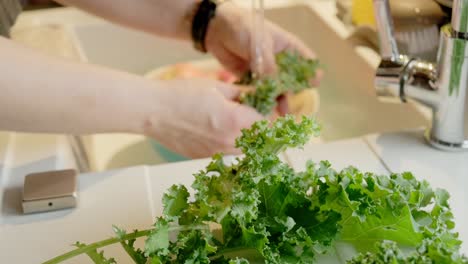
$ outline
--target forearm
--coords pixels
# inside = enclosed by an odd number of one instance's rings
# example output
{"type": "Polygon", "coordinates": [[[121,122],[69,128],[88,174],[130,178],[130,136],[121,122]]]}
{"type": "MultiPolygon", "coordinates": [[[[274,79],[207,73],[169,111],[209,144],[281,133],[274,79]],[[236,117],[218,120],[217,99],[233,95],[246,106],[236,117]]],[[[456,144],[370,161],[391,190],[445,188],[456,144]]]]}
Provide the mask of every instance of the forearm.
{"type": "Polygon", "coordinates": [[[35,132],[68,133],[129,132],[136,133],[142,132],[146,116],[149,112],[153,112],[157,102],[150,102],[154,99],[157,89],[157,84],[139,77],[90,65],[68,62],[42,55],[0,37],[0,111],[0,130],[10,130],[35,132]]]}
{"type": "Polygon", "coordinates": [[[57,2],[75,6],[104,18],[124,25],[155,34],[181,39],[190,39],[191,16],[196,7],[197,0],[57,0],[57,2]]]}

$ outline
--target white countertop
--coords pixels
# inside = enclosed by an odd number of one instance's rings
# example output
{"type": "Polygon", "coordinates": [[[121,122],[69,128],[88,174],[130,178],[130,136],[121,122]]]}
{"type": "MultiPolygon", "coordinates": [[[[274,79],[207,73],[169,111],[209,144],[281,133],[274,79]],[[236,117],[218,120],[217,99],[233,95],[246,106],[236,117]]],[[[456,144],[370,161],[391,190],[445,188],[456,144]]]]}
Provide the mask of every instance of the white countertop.
{"type": "MultiPolygon", "coordinates": [[[[165,190],[173,184],[191,185],[193,173],[203,168],[210,160],[204,159],[185,162],[154,166],[141,166],[106,172],[79,175],[79,204],[76,209],[33,215],[21,215],[17,195],[7,196],[3,199],[0,220],[0,260],[14,260],[17,264],[36,263],[72,249],[70,245],[78,240],[82,242],[92,242],[112,236],[111,226],[115,224],[128,230],[149,228],[154,218],[162,212],[161,198],[165,190]]],[[[294,150],[286,152],[284,159],[295,169],[303,168],[305,161],[309,159],[317,161],[326,159],[330,161],[337,170],[352,165],[366,171],[385,174],[390,170],[394,172],[410,170],[420,179],[427,179],[434,188],[439,187],[446,188],[452,195],[451,203],[461,240],[468,241],[468,216],[465,205],[468,200],[468,196],[464,189],[468,186],[468,153],[450,153],[434,150],[423,143],[421,131],[415,131],[378,135],[371,135],[367,137],[316,145],[310,144],[303,150],[294,150]]],[[[123,252],[117,246],[106,249],[109,255],[114,255],[124,263],[130,263],[123,252]]],[[[69,263],[83,263],[84,258],[78,258],[69,263]]],[[[468,254],[468,246],[463,244],[463,252],[468,254]]]]}

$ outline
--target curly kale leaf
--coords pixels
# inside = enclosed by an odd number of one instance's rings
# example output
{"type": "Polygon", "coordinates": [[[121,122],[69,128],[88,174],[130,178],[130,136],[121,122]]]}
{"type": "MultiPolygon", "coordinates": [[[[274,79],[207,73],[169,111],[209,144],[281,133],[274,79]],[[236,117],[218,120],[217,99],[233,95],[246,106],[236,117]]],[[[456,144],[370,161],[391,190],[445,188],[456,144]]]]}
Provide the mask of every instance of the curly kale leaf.
{"type": "Polygon", "coordinates": [[[281,95],[288,92],[298,93],[299,92],[310,87],[309,81],[316,76],[316,71],[319,65],[318,60],[307,59],[294,52],[287,51],[277,54],[276,61],[278,68],[278,72],[276,76],[259,79],[253,78],[252,74],[247,74],[238,82],[241,84],[253,85],[255,89],[254,91],[244,94],[240,99],[241,103],[243,103],[253,107],[259,112],[264,115],[270,114],[277,104],[277,98],[281,95]]]}
{"type": "Polygon", "coordinates": [[[444,248],[442,243],[436,239],[425,239],[422,244],[417,249],[408,254],[404,254],[395,241],[383,241],[377,245],[378,250],[374,253],[369,252],[360,254],[347,262],[349,264],[385,264],[389,263],[396,264],[431,264],[435,263],[446,264],[464,264],[468,263],[468,259],[460,255],[456,252],[444,248]]]}
{"type": "MultiPolygon", "coordinates": [[[[295,177],[294,171],[276,155],[288,147],[299,147],[306,143],[312,135],[317,134],[320,128],[313,119],[305,118],[297,124],[291,115],[271,124],[265,121],[258,122],[250,129],[246,129],[237,141],[238,147],[243,150],[246,157],[229,166],[224,163],[222,155],[215,155],[205,170],[195,174],[195,180],[192,186],[195,192],[193,201],[188,202],[188,191],[182,186],[173,186],[163,198],[165,217],[158,220],[153,233],[149,237],[146,244],[147,254],[165,261],[182,262],[187,260],[187,256],[175,245],[188,239],[189,232],[180,232],[177,241],[170,241],[167,236],[170,221],[187,228],[215,222],[221,235],[217,236],[209,232],[199,232],[198,237],[205,243],[182,243],[188,246],[187,252],[201,250],[198,255],[204,253],[205,258],[218,261],[225,259],[233,261],[237,258],[242,259],[246,251],[254,251],[254,258],[260,256],[264,259],[268,259],[273,263],[295,263],[299,259],[311,259],[315,253],[310,251],[315,245],[320,243],[309,238],[307,230],[296,225],[295,220],[288,216],[288,210],[310,206],[310,201],[301,197],[301,193],[291,188],[288,183],[295,177]],[[207,245],[213,252],[205,250],[207,245]],[[295,252],[297,248],[302,248],[300,252],[295,252]]],[[[315,222],[303,226],[312,228],[315,222]]],[[[247,260],[239,260],[242,264],[247,260]]]]}
{"type": "Polygon", "coordinates": [[[319,66],[318,60],[312,59],[307,59],[294,52],[287,51],[277,54],[276,59],[277,64],[279,69],[279,75],[280,83],[285,86],[284,88],[295,93],[299,92],[309,87],[310,87],[310,80],[316,76],[316,72],[319,66]]]}
{"type": "MultiPolygon", "coordinates": [[[[98,252],[97,250],[93,250],[86,252],[86,253],[91,260],[96,264],[115,264],[117,263],[114,258],[109,258],[109,259],[104,256],[104,252],[102,251],[98,252]]],[[[79,248],[87,247],[86,246],[86,244],[78,242],[77,241],[74,245],[79,248]]]]}
{"type": "Polygon", "coordinates": [[[251,92],[247,92],[240,97],[240,102],[247,105],[254,107],[257,111],[263,115],[267,115],[271,113],[273,109],[277,106],[277,99],[283,92],[282,87],[277,80],[270,78],[263,79],[254,81],[255,90],[251,92]]]}
{"type": "MultiPolygon", "coordinates": [[[[125,236],[127,235],[126,231],[115,226],[113,226],[114,232],[119,239],[121,240],[120,243],[121,245],[129,256],[131,257],[135,264],[145,264],[147,263],[147,259],[144,254],[144,253],[141,249],[137,248],[135,248],[134,244],[136,240],[136,238],[131,239],[127,241],[124,240],[125,236]]],[[[135,230],[134,233],[135,234],[139,231],[135,230]]]]}
{"type": "Polygon", "coordinates": [[[276,155],[287,148],[294,148],[301,147],[310,140],[310,136],[318,136],[321,128],[313,118],[303,117],[300,123],[297,124],[293,116],[287,116],[287,117],[279,119],[271,125],[265,120],[254,123],[251,128],[242,130],[242,135],[236,141],[236,147],[240,148],[244,154],[250,156],[254,155],[263,157],[271,155],[277,156],[276,155]]]}

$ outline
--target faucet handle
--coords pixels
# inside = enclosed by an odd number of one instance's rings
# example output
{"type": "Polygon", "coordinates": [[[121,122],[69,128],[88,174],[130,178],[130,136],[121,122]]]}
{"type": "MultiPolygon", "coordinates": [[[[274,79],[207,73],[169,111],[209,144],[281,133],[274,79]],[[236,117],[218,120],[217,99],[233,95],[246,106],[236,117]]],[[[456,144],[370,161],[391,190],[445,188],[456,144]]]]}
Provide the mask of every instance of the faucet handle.
{"type": "Polygon", "coordinates": [[[394,28],[393,21],[390,10],[389,0],[373,0],[375,17],[376,21],[377,31],[379,38],[380,48],[380,52],[382,59],[394,62],[400,62],[400,56],[396,40],[394,36],[394,28]]]}

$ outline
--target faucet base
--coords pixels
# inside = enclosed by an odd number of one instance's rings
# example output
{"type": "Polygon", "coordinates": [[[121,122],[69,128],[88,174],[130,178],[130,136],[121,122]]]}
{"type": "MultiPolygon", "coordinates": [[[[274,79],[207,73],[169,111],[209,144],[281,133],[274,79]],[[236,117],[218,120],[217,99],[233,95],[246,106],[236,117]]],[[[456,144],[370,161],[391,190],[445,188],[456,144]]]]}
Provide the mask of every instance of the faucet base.
{"type": "Polygon", "coordinates": [[[466,151],[468,151],[468,140],[465,140],[461,143],[451,143],[435,138],[431,133],[430,129],[427,129],[425,133],[425,138],[428,143],[434,147],[441,150],[453,152],[466,151]]]}

